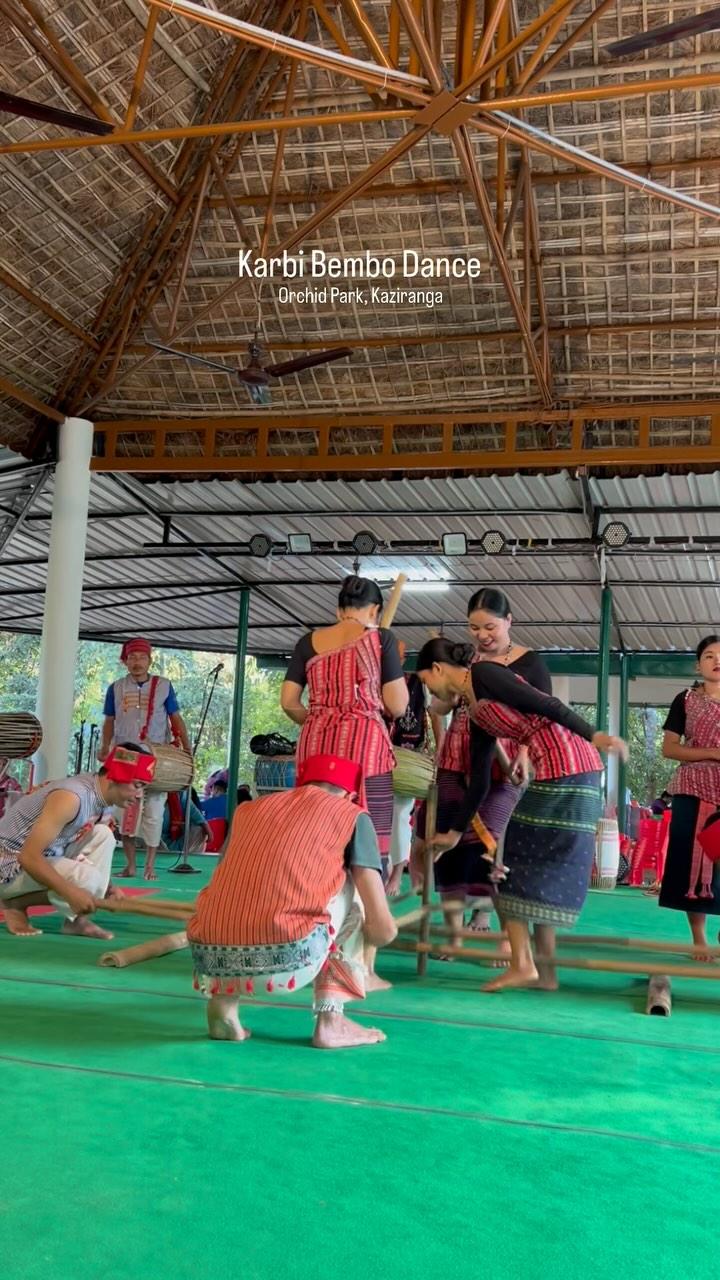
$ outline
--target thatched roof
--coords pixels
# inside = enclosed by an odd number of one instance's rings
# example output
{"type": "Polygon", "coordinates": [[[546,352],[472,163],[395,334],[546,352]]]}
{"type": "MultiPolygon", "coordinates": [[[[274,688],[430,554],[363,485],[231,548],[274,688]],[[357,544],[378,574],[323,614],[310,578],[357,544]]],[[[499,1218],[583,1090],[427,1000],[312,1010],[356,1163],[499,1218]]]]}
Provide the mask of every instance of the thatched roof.
{"type": "MultiPolygon", "coordinates": [[[[272,412],[479,409],[543,408],[543,396],[451,136],[432,130],[364,192],[301,241],[307,255],[314,246],[336,255],[470,254],[483,263],[480,280],[433,283],[444,292],[439,305],[279,303],[276,280],[254,290],[246,281],[214,308],[211,304],[236,277],[238,249],[261,246],[280,135],[285,141],[268,245],[283,243],[324,203],[386,153],[412,126],[406,118],[223,136],[216,152],[225,180],[211,168],[176,317],[176,343],[232,365],[242,362],[258,321],[268,360],[281,361],[311,349],[349,344],[352,357],[272,384],[272,412]]],[[[220,417],[252,411],[247,388],[226,375],[157,353],[148,361],[147,338],[165,341],[211,139],[0,155],[0,316],[0,374],[43,404],[102,418],[220,417]],[[174,231],[169,230],[178,206],[186,210],[174,231]]],[[[718,369],[720,215],[702,214],[581,170],[575,162],[529,150],[532,196],[526,221],[522,199],[507,238],[507,259],[520,299],[524,292],[525,224],[535,223],[542,297],[531,266],[530,322],[542,358],[544,315],[549,342],[549,392],[554,405],[715,395],[718,369]]],[[[287,106],[289,61],[237,40],[231,35],[137,0],[1,1],[3,86],[7,92],[121,123],[125,120],[149,14],[159,14],[133,128],[141,131],[221,119],[416,108],[332,71],[295,62],[294,95],[287,106]]],[[[694,11],[697,5],[639,0],[569,2],[545,58],[599,7],[603,12],[531,92],[551,93],[705,74],[716,83],[669,93],[554,103],[511,112],[557,138],[719,207],[720,37],[709,33],[617,63],[605,49],[617,37],[694,11]]],[[[224,0],[207,6],[271,29],[294,33],[315,45],[374,60],[343,4],[312,7],[224,0]]],[[[469,126],[468,136],[495,213],[499,154],[506,220],[523,162],[521,148],[469,126]]],[[[0,442],[27,451],[46,419],[9,394],[0,400],[0,442]]],[[[3,115],[2,143],[74,136],[59,127],[3,115]]],[[[393,46],[391,3],[366,0],[363,8],[385,51],[393,46]]],[[[441,60],[453,83],[457,6],[445,4],[441,60]]],[[[518,0],[507,8],[521,32],[550,4],[545,0],[518,0]]],[[[539,43],[537,36],[523,47],[505,85],[492,81],[491,96],[506,96],[539,43]]],[[[399,66],[423,76],[402,26],[399,66]]]]}

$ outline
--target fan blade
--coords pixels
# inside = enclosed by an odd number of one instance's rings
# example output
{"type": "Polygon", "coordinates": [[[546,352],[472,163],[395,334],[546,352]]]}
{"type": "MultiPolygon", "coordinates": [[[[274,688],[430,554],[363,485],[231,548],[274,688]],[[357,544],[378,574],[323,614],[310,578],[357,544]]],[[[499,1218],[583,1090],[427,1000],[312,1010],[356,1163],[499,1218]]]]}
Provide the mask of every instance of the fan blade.
{"type": "Polygon", "coordinates": [[[0,112],[62,126],[89,134],[106,135],[113,132],[115,125],[104,121],[64,110],[21,97],[0,91],[0,112]]]}
{"type": "Polygon", "coordinates": [[[309,354],[289,361],[267,366],[265,372],[271,376],[279,378],[288,375],[301,372],[307,369],[347,357],[352,354],[352,349],[345,347],[340,347],[313,354],[309,354]]]}
{"type": "Polygon", "coordinates": [[[720,6],[712,9],[666,25],[653,28],[614,43],[606,47],[606,52],[613,57],[619,57],[670,43],[680,39],[704,32],[720,29],[720,6]]]}
{"type": "Polygon", "coordinates": [[[205,366],[212,369],[221,371],[233,377],[241,376],[241,372],[236,369],[217,362],[211,361],[189,352],[184,352],[148,339],[147,344],[157,350],[173,356],[205,366]]]}

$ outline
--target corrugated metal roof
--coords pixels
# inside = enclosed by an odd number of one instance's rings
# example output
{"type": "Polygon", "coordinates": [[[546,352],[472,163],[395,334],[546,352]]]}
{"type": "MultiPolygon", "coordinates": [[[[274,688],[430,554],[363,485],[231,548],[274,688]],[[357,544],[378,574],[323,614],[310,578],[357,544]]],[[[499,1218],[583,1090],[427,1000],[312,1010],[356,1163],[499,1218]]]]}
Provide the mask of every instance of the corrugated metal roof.
{"type": "MultiPolygon", "coordinates": [[[[539,649],[596,649],[599,623],[600,568],[579,481],[566,473],[538,476],[454,477],[348,481],[300,480],[289,483],[244,483],[235,480],[141,485],[134,478],[95,474],[92,478],[81,628],[83,637],[120,637],[133,632],[146,633],[158,645],[227,651],[235,645],[238,594],[243,581],[251,585],[250,652],[287,652],[305,628],[332,620],[340,580],[354,565],[347,544],[355,533],[369,529],[378,541],[378,554],[361,560],[361,572],[387,583],[402,569],[412,579],[446,581],[449,590],[436,594],[404,593],[397,617],[398,632],[415,649],[433,627],[463,637],[468,598],[477,587],[494,584],[510,594],[518,639],[539,649]],[[501,555],[442,556],[440,534],[461,531],[474,541],[489,529],[500,531],[514,546],[501,555]],[[242,548],[254,533],[265,533],[278,543],[301,531],[326,548],[303,557],[275,552],[270,558],[249,557],[242,548]]],[[[618,627],[613,642],[648,650],[689,649],[720,614],[720,548],[645,546],[605,554],[618,627]]],[[[635,538],[720,537],[720,474],[589,480],[590,499],[600,509],[600,528],[609,519],[624,521],[635,538]]],[[[12,630],[40,631],[52,502],[51,481],[4,551],[0,581],[0,625],[12,630]]],[[[0,508],[17,500],[21,480],[0,471],[0,508]]]]}

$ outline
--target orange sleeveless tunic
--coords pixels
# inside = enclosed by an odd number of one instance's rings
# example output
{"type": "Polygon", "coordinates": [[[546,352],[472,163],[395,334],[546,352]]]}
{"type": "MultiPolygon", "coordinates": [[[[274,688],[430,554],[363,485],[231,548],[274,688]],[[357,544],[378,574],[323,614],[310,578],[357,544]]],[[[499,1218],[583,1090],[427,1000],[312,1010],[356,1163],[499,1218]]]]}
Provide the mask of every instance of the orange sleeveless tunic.
{"type": "Polygon", "coordinates": [[[361,809],[349,799],[331,794],[311,785],[284,792],[276,793],[237,808],[226,852],[209,885],[201,892],[187,931],[190,942],[232,947],[294,942],[307,936],[318,924],[329,923],[327,904],[339,892],[345,880],[344,851],[351,838],[361,809]]]}

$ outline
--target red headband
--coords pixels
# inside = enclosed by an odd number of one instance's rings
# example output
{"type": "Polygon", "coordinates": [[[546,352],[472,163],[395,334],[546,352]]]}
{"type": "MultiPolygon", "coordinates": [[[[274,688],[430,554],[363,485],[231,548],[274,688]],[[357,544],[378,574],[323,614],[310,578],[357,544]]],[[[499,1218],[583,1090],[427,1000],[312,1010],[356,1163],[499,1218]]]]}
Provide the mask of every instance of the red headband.
{"type": "Polygon", "coordinates": [[[124,783],[138,782],[147,783],[151,782],[154,776],[157,762],[154,755],[135,751],[122,747],[114,747],[104,761],[105,772],[109,779],[115,782],[124,783]]]}
{"type": "Polygon", "coordinates": [[[121,648],[120,661],[126,661],[129,655],[134,652],[140,652],[145,653],[150,657],[152,650],[151,644],[146,638],[137,637],[126,641],[121,648]]]}
{"type": "Polygon", "coordinates": [[[350,760],[330,755],[317,755],[307,759],[298,766],[296,774],[296,786],[302,786],[311,783],[327,783],[341,788],[350,794],[359,793],[362,782],[362,768],[350,760]]]}

